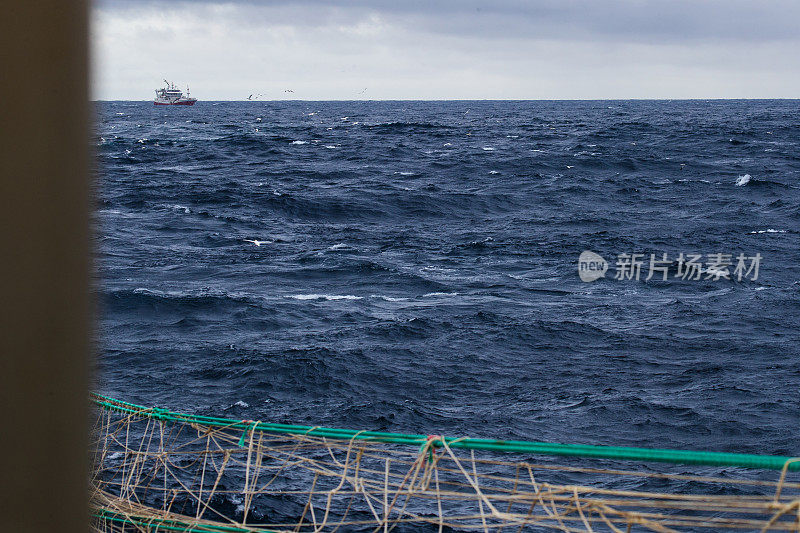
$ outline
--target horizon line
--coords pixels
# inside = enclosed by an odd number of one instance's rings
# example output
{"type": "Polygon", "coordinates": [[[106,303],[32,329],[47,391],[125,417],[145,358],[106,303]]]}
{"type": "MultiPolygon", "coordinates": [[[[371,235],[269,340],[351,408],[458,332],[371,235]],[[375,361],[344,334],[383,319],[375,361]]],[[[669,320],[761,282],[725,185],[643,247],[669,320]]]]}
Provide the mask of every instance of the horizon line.
{"type": "MultiPolygon", "coordinates": [[[[424,99],[420,98],[411,98],[361,99],[261,99],[257,100],[239,99],[212,99],[198,100],[198,102],[244,102],[257,103],[286,102],[505,102],[509,101],[526,102],[562,102],[573,101],[577,102],[604,101],[743,101],[786,100],[800,100],[800,96],[794,97],[740,97],[736,98],[722,97],[655,98],[647,97],[617,98],[483,98],[478,99],[460,98],[451,99],[439,98],[424,99]]],[[[152,102],[152,99],[101,99],[90,99],[91,102],[152,102]]]]}

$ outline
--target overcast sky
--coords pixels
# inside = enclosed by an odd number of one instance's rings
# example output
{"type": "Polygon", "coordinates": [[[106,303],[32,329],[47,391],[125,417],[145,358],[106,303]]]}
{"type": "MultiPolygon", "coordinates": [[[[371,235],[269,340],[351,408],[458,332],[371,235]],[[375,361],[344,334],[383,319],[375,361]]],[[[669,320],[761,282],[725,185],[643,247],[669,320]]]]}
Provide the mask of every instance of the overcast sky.
{"type": "Polygon", "coordinates": [[[96,2],[92,14],[93,90],[95,99],[150,99],[164,77],[192,90],[192,95],[204,100],[242,100],[252,93],[263,99],[566,99],[658,98],[800,98],[800,0],[583,0],[429,0],[391,0],[201,1],[101,0],[96,2]]]}

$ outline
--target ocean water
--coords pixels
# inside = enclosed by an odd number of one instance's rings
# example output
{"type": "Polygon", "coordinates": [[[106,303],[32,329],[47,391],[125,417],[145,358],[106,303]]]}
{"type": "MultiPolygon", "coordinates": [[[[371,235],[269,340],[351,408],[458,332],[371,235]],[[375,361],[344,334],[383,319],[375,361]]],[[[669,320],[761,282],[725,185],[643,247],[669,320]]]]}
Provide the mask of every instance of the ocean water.
{"type": "Polygon", "coordinates": [[[800,249],[800,104],[796,101],[516,102],[200,102],[192,108],[153,107],[149,102],[98,102],[95,150],[98,158],[96,259],[100,308],[98,390],[120,399],[184,411],[277,422],[448,435],[798,455],[797,425],[800,420],[800,249]],[[761,257],[757,279],[679,279],[674,262],[666,279],[645,280],[650,254],[672,260],[683,254],[732,254],[731,275],[739,254],[761,257]],[[578,256],[589,249],[609,261],[606,277],[587,284],[578,276],[578,256]],[[614,279],[620,253],[644,256],[641,279],[614,279]]]}

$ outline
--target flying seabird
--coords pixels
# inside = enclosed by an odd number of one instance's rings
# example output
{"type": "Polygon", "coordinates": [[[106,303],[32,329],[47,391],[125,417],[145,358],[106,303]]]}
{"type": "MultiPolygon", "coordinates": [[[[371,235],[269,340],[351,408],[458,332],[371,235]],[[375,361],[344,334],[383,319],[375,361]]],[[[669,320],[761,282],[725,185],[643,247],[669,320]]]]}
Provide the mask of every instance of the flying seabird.
{"type": "Polygon", "coordinates": [[[261,246],[263,244],[268,244],[272,242],[273,241],[266,241],[268,240],[262,241],[256,240],[244,239],[245,242],[249,242],[252,243],[257,246],[261,246]]]}

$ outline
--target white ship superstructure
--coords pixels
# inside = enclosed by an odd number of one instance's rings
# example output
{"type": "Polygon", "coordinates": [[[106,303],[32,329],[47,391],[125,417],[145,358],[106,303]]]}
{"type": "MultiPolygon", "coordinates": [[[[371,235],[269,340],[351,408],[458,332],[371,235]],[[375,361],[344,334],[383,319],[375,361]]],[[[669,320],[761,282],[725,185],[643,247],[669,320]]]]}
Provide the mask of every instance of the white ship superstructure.
{"type": "Polygon", "coordinates": [[[181,89],[180,89],[174,84],[164,80],[167,85],[163,88],[156,90],[156,97],[154,101],[154,105],[193,105],[198,100],[190,97],[188,87],[187,88],[187,93],[184,95],[181,89]]]}

